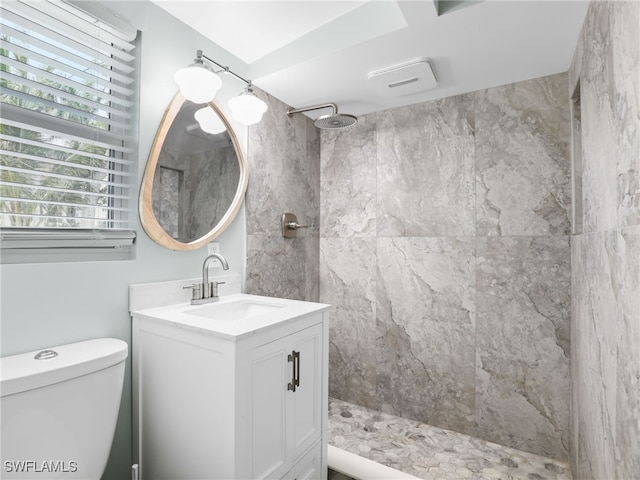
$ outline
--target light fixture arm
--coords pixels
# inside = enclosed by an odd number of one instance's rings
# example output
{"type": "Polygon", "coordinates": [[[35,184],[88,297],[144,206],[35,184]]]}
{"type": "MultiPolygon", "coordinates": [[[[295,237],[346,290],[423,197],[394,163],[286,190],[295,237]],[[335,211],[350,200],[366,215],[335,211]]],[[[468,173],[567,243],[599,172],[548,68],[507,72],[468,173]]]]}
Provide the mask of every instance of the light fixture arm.
{"type": "MultiPolygon", "coordinates": [[[[226,66],[221,65],[203,54],[202,50],[197,50],[195,59],[193,64],[176,72],[174,78],[184,98],[196,104],[202,104],[212,101],[223,83],[218,73],[227,73],[235,77],[246,85],[243,92],[237,96],[229,99],[227,103],[235,120],[247,126],[257,123],[261,120],[262,116],[268,109],[267,103],[254,94],[252,87],[252,82],[235,73],[226,66]],[[210,66],[205,64],[205,60],[221,70],[214,72],[210,66]]],[[[203,130],[209,133],[219,133],[220,126],[210,118],[209,111],[206,107],[195,112],[195,116],[203,130]]]]}
{"type": "Polygon", "coordinates": [[[229,74],[240,80],[246,84],[248,88],[252,88],[252,81],[246,79],[232,71],[230,69],[228,66],[224,66],[215,61],[209,57],[203,54],[202,50],[197,50],[197,59],[195,60],[201,61],[204,59],[221,69],[221,71],[215,73],[220,73],[220,72],[229,74]]]}
{"type": "Polygon", "coordinates": [[[333,108],[333,113],[335,116],[338,112],[337,104],[332,103],[323,104],[295,109],[288,108],[286,112],[288,116],[291,116],[292,114],[305,112],[307,111],[328,108],[333,108]]]}

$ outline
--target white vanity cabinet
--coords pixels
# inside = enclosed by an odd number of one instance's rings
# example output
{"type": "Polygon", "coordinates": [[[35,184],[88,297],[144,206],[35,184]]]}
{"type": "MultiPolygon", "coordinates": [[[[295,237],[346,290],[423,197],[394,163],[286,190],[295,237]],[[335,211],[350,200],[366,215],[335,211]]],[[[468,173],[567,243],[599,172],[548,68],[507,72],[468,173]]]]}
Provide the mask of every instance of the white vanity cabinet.
{"type": "MultiPolygon", "coordinates": [[[[133,323],[134,445],[141,479],[152,480],[207,479],[327,479],[326,442],[327,405],[328,305],[305,302],[294,302],[287,300],[267,299],[284,306],[237,321],[233,319],[213,320],[183,313],[196,307],[175,306],[132,313],[133,323]]],[[[264,297],[241,295],[257,302],[268,302],[264,297]]]]}
{"type": "Polygon", "coordinates": [[[322,324],[316,324],[283,338],[258,347],[251,352],[249,363],[252,393],[247,397],[251,400],[251,421],[253,435],[251,440],[252,478],[281,478],[277,473],[283,466],[292,465],[286,461],[299,458],[320,440],[322,428],[320,411],[322,407],[322,324]]]}

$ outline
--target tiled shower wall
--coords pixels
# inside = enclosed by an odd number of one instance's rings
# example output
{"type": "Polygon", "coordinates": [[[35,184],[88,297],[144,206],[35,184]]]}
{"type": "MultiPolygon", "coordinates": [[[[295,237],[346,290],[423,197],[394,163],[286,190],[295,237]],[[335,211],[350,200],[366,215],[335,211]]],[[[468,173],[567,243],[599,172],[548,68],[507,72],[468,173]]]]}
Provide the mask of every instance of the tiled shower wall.
{"type": "Polygon", "coordinates": [[[320,205],[320,135],[310,119],[300,114],[288,117],[286,113],[287,105],[267,94],[258,90],[257,94],[270,105],[261,122],[249,128],[248,147],[249,181],[246,197],[247,227],[247,277],[246,292],[253,294],[311,301],[318,301],[318,259],[319,241],[318,236],[320,205]],[[296,213],[299,224],[310,225],[305,229],[300,229],[296,239],[286,239],[282,236],[280,220],[283,213],[296,213]]]}
{"type": "Polygon", "coordinates": [[[569,433],[570,183],[569,153],[570,123],[566,73],[363,116],[356,127],[340,132],[321,133],[320,301],[333,304],[330,345],[330,394],[343,400],[487,439],[501,444],[561,459],[568,458],[569,433]]]}
{"type": "Polygon", "coordinates": [[[571,447],[574,479],[640,479],[640,2],[591,2],[569,75],[569,91],[580,99],[581,134],[577,131],[582,153],[574,158],[576,191],[582,193],[576,198],[577,230],[572,240],[572,384],[571,447]]]}

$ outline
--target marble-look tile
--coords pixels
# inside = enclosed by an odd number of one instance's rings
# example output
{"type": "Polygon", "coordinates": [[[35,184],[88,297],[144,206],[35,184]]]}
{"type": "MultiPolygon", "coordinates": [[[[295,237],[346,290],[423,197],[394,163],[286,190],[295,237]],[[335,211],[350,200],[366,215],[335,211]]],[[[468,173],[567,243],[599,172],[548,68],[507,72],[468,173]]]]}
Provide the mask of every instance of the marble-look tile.
{"type": "MultiPolygon", "coordinates": [[[[476,369],[477,338],[475,320],[475,236],[530,232],[559,239],[547,241],[551,257],[557,253],[557,242],[563,242],[568,259],[568,190],[570,186],[567,159],[569,116],[558,113],[557,101],[568,100],[565,74],[506,87],[364,116],[356,128],[341,132],[322,132],[321,242],[332,255],[323,254],[320,270],[321,301],[348,307],[358,312],[356,319],[331,330],[331,342],[338,342],[348,361],[342,360],[332,346],[334,395],[386,411],[464,432],[495,435],[489,414],[500,417],[492,408],[500,402],[490,395],[504,393],[516,401],[524,399],[536,415],[522,439],[519,430],[522,418],[512,415],[502,419],[510,442],[537,451],[551,451],[550,444],[567,442],[568,359],[546,358],[531,367],[532,376],[522,396],[517,393],[521,379],[505,366],[508,362],[500,351],[491,351],[500,367],[482,382],[476,377],[487,373],[476,369]],[[476,162],[485,162],[484,180],[518,200],[503,205],[506,217],[495,231],[476,230],[475,209],[474,100],[479,94],[484,100],[485,148],[491,144],[488,134],[510,127],[514,138],[508,141],[496,132],[498,147],[476,162]],[[356,280],[370,287],[369,273],[360,279],[360,265],[377,265],[376,291],[372,295],[359,284],[354,294],[350,284],[356,280]],[[361,251],[348,242],[337,242],[340,237],[359,238],[369,243],[375,238],[377,252],[361,251]],[[486,397],[483,428],[478,429],[477,388],[486,397]],[[375,365],[370,365],[371,316],[376,315],[375,365]],[[337,261],[331,257],[339,247],[348,255],[337,261]],[[511,168],[518,181],[503,177],[511,168]],[[374,383],[374,389],[363,393],[363,385],[374,383]],[[520,142],[524,145],[522,158],[516,156],[520,142]],[[325,285],[331,293],[338,301],[325,297],[325,285]],[[543,190],[527,182],[541,182],[543,190]],[[545,204],[549,191],[554,200],[545,204]],[[520,99],[513,93],[523,91],[520,99]]],[[[557,356],[568,350],[568,316],[552,328],[554,301],[546,305],[536,291],[530,293],[543,314],[533,311],[530,303],[512,302],[504,315],[500,304],[494,305],[498,317],[526,321],[531,332],[544,332],[543,345],[557,356]]],[[[520,272],[509,263],[518,261],[521,251],[513,247],[501,261],[507,266],[495,276],[506,285],[520,272]]],[[[568,304],[569,283],[551,279],[557,297],[564,295],[568,304]]],[[[523,335],[510,349],[527,351],[530,339],[523,335]]],[[[516,359],[514,371],[521,371],[529,365],[516,359]]],[[[565,458],[567,448],[561,445],[553,453],[565,458]]],[[[540,239],[537,254],[544,255],[545,238],[540,239]]],[[[491,325],[499,331],[503,325],[491,325]]]]}
{"type": "Polygon", "coordinates": [[[209,233],[214,226],[221,220],[231,204],[236,193],[240,172],[238,159],[234,149],[230,146],[222,147],[204,151],[196,147],[189,151],[177,152],[167,149],[161,151],[153,181],[153,212],[165,231],[173,238],[186,242],[194,241],[209,233]],[[191,208],[195,205],[207,205],[209,208],[191,208]]]}
{"type": "Polygon", "coordinates": [[[565,235],[570,233],[570,198],[571,194],[569,152],[570,127],[568,106],[567,74],[559,74],[476,92],[476,193],[477,197],[476,228],[477,235],[565,235]]]}
{"type": "Polygon", "coordinates": [[[584,36],[586,32],[583,24],[583,27],[579,36],[577,44],[573,54],[572,61],[567,73],[568,78],[569,94],[572,96],[580,80],[580,77],[582,73],[583,55],[584,36]]]}
{"type": "Polygon", "coordinates": [[[374,407],[376,386],[375,327],[376,244],[375,238],[322,238],[320,242],[320,301],[332,305],[330,330],[329,379],[330,394],[354,403],[374,407]]]}
{"type": "Polygon", "coordinates": [[[317,277],[314,276],[318,268],[313,265],[318,263],[317,252],[313,247],[309,249],[309,242],[313,242],[317,249],[317,239],[285,239],[281,236],[249,235],[247,245],[247,269],[246,292],[251,294],[299,300],[318,301],[311,296],[314,290],[310,286],[317,282],[317,277]]]}
{"type": "Polygon", "coordinates": [[[640,225],[624,229],[618,239],[617,273],[615,282],[616,296],[619,302],[618,307],[617,372],[617,391],[615,413],[616,466],[615,478],[624,479],[637,478],[640,474],[640,225]]]}
{"type": "Polygon", "coordinates": [[[269,109],[260,123],[250,127],[248,142],[249,182],[246,198],[248,242],[247,253],[247,278],[246,289],[248,293],[311,301],[317,301],[319,294],[319,263],[320,171],[320,137],[311,120],[303,115],[288,117],[286,113],[287,105],[259,90],[257,94],[269,104],[269,109]],[[297,239],[283,239],[281,232],[281,215],[289,211],[297,215],[299,223],[309,225],[308,229],[299,229],[297,239]]]}
{"type": "Polygon", "coordinates": [[[475,179],[473,94],[467,94],[386,111],[377,116],[377,236],[457,236],[474,235],[475,179]]]}
{"type": "Polygon", "coordinates": [[[305,268],[305,291],[304,300],[308,301],[317,302],[319,301],[320,284],[319,285],[320,271],[320,241],[319,237],[308,237],[304,239],[305,259],[306,263],[305,268]]]}
{"type": "MultiPolygon", "coordinates": [[[[330,398],[329,403],[329,425],[328,430],[329,444],[424,480],[460,480],[464,479],[479,480],[499,479],[508,480],[571,480],[571,474],[567,463],[502,446],[463,434],[438,428],[418,422],[371,410],[330,398]]],[[[342,480],[346,477],[330,477],[342,480]]]]}
{"type": "Polygon", "coordinates": [[[320,152],[315,150],[319,145],[315,132],[309,128],[310,119],[303,115],[288,117],[286,113],[287,105],[262,91],[257,91],[258,96],[267,102],[269,107],[261,122],[249,128],[248,151],[249,175],[249,183],[246,196],[247,214],[247,231],[249,235],[261,234],[275,236],[280,234],[280,219],[283,213],[290,212],[297,214],[300,223],[312,225],[304,235],[316,236],[318,232],[320,196],[320,152]]]}
{"type": "Polygon", "coordinates": [[[574,302],[573,321],[574,330],[573,347],[576,351],[577,363],[573,384],[574,394],[579,398],[577,425],[578,432],[577,459],[578,465],[577,478],[615,478],[615,433],[617,369],[616,360],[617,352],[618,318],[615,286],[617,274],[618,237],[614,231],[581,235],[573,252],[579,268],[572,274],[574,302]]]}
{"type": "Polygon", "coordinates": [[[585,211],[585,234],[574,237],[572,247],[572,458],[574,473],[581,479],[617,478],[624,479],[638,478],[640,469],[640,310],[640,165],[640,6],[637,2],[591,2],[570,75],[581,80],[583,171],[583,195],[585,211]]]}
{"type": "Polygon", "coordinates": [[[378,401],[382,411],[465,432],[472,432],[474,415],[475,351],[474,337],[475,331],[475,266],[473,238],[392,238],[377,239],[378,274],[376,298],[377,308],[378,401]]]}
{"type": "Polygon", "coordinates": [[[215,149],[216,156],[208,152],[203,152],[191,155],[188,159],[190,167],[184,170],[184,190],[186,198],[183,200],[186,206],[184,216],[184,232],[186,240],[198,239],[209,233],[214,226],[218,224],[226,213],[236,194],[240,177],[240,166],[235,150],[231,147],[215,149]],[[193,205],[207,205],[209,208],[188,208],[193,205]]]}
{"type": "Polygon", "coordinates": [[[571,338],[570,361],[570,377],[571,381],[570,390],[570,423],[569,427],[570,439],[569,446],[571,466],[572,472],[578,472],[578,461],[580,437],[579,425],[581,400],[579,394],[578,381],[580,370],[581,353],[578,352],[578,345],[584,343],[582,329],[577,327],[583,315],[581,311],[581,301],[578,301],[579,296],[578,294],[583,288],[581,284],[582,275],[576,275],[581,269],[580,253],[582,249],[582,241],[585,235],[573,235],[571,239],[571,303],[570,326],[571,338]]]}
{"type": "Polygon", "coordinates": [[[615,93],[614,104],[614,125],[616,133],[618,189],[617,203],[618,207],[618,220],[620,227],[640,225],[640,2],[622,1],[613,3],[611,7],[610,27],[613,59],[613,72],[615,93]]]}
{"type": "Polygon", "coordinates": [[[581,80],[582,141],[582,185],[584,218],[583,223],[583,232],[588,233],[617,228],[617,182],[616,155],[614,113],[614,93],[612,59],[612,46],[610,34],[610,4],[606,2],[593,2],[588,10],[584,25],[590,34],[584,43],[583,60],[581,80]]]}
{"type": "Polygon", "coordinates": [[[328,237],[374,236],[376,227],[375,206],[376,184],[376,115],[360,116],[358,124],[347,130],[330,131],[325,129],[321,134],[321,236],[328,237]]]}
{"type": "Polygon", "coordinates": [[[546,236],[542,237],[486,237],[477,239],[477,334],[476,419],[479,436],[508,446],[559,459],[568,458],[569,351],[570,267],[570,248],[567,236],[546,236]]]}

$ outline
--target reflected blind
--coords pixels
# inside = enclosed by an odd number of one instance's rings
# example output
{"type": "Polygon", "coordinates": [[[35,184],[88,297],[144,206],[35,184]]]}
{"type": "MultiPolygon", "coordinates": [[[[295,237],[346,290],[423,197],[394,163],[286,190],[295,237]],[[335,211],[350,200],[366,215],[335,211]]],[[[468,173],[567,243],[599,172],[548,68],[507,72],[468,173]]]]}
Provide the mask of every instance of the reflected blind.
{"type": "Polygon", "coordinates": [[[135,172],[132,155],[136,148],[135,104],[136,80],[134,49],[136,30],[113,15],[115,25],[67,2],[52,0],[34,2],[3,0],[0,9],[0,97],[1,101],[0,144],[0,224],[5,239],[7,229],[81,229],[94,230],[123,230],[123,238],[132,238],[135,172]]]}

